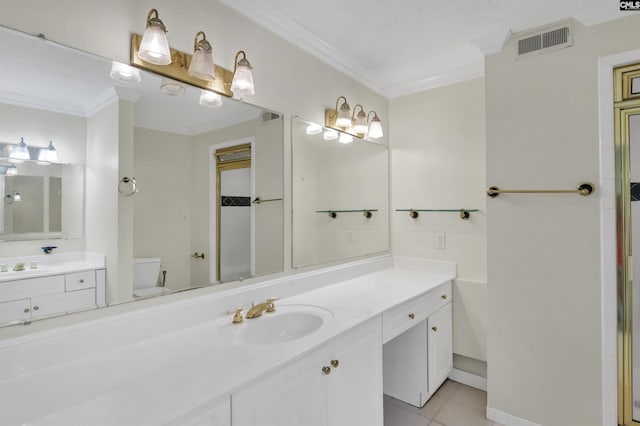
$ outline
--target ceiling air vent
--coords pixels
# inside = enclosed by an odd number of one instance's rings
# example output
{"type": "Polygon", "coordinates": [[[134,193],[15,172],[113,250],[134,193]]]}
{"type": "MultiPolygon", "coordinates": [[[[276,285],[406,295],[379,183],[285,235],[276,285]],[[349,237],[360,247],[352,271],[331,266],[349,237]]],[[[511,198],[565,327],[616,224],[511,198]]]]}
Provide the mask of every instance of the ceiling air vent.
{"type": "Polygon", "coordinates": [[[280,118],[280,115],[276,113],[269,111],[264,111],[262,114],[262,121],[263,123],[280,118]]]}
{"type": "Polygon", "coordinates": [[[549,52],[550,51],[568,47],[573,44],[573,33],[570,25],[541,30],[534,33],[530,33],[517,40],[517,51],[516,58],[549,52]]]}

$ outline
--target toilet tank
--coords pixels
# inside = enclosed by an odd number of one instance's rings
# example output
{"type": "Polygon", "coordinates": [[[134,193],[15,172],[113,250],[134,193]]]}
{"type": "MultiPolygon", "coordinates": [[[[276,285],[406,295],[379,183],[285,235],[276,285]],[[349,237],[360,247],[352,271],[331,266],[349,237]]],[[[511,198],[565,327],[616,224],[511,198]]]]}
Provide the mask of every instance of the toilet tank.
{"type": "Polygon", "coordinates": [[[134,258],[133,265],[133,283],[134,289],[138,289],[154,287],[157,285],[160,271],[161,258],[134,258]]]}

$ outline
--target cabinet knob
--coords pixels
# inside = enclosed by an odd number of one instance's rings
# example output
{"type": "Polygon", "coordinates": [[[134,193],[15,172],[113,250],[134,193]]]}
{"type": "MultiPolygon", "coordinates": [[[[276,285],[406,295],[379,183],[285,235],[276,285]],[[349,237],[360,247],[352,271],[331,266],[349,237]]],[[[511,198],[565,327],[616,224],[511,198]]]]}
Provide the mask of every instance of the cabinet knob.
{"type": "Polygon", "coordinates": [[[434,332],[437,332],[437,326],[433,326],[432,329],[434,332]]]}
{"type": "Polygon", "coordinates": [[[322,368],[322,372],[326,375],[329,375],[331,371],[331,368],[327,366],[325,366],[322,368]]]}
{"type": "Polygon", "coordinates": [[[441,295],[441,298],[444,300],[448,299],[447,298],[447,296],[448,295],[445,294],[441,295]]]}
{"type": "Polygon", "coordinates": [[[79,281],[80,283],[84,283],[85,280],[84,279],[80,279],[79,281]]]}
{"type": "Polygon", "coordinates": [[[24,311],[24,313],[29,313],[30,311],[30,309],[29,308],[25,308],[24,311]]]}
{"type": "Polygon", "coordinates": [[[33,309],[34,311],[39,310],[39,305],[38,307],[37,305],[33,307],[33,309]]]}
{"type": "Polygon", "coordinates": [[[411,313],[408,315],[410,319],[415,319],[415,314],[413,313],[411,313]]]}
{"type": "Polygon", "coordinates": [[[339,360],[335,359],[333,360],[331,360],[331,365],[335,368],[337,368],[339,365],[339,360]]]}

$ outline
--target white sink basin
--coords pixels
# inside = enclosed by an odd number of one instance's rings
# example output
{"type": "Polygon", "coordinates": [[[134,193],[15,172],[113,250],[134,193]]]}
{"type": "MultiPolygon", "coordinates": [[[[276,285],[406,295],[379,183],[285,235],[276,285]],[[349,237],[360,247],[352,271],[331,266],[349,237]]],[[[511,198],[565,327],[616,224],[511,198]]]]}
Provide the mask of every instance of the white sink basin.
{"type": "Polygon", "coordinates": [[[279,307],[276,302],[276,313],[263,313],[260,317],[252,319],[245,319],[238,333],[237,338],[240,343],[251,345],[266,345],[282,343],[307,336],[318,330],[327,322],[333,318],[331,312],[317,306],[305,305],[284,305],[279,307]]]}

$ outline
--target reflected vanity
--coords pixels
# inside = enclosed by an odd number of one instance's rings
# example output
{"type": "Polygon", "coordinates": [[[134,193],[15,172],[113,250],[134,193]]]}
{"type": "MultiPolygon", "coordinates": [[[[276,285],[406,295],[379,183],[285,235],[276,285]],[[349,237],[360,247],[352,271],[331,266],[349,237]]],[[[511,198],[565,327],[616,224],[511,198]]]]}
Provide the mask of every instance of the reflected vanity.
{"type": "Polygon", "coordinates": [[[293,267],[299,267],[354,258],[381,253],[389,250],[389,174],[388,170],[389,156],[387,146],[341,133],[295,117],[292,119],[293,257],[293,267]]]}
{"type": "MultiPolygon", "coordinates": [[[[0,26],[0,47],[13,60],[0,63],[0,143],[16,145],[22,136],[28,145],[45,146],[52,139],[62,164],[17,163],[17,176],[7,176],[6,170],[14,164],[8,161],[0,163],[0,182],[5,200],[0,210],[0,248],[7,263],[23,257],[26,262],[52,263],[52,257],[34,255],[40,246],[58,246],[56,253],[70,253],[86,259],[90,252],[103,257],[105,302],[110,305],[138,299],[136,288],[140,285],[151,290],[137,292],[146,297],[279,272],[283,270],[283,115],[223,96],[222,105],[208,102],[199,88],[168,80],[152,73],[140,70],[140,82],[112,79],[112,61],[0,26]],[[218,172],[218,153],[239,146],[251,147],[240,176],[218,172]],[[119,181],[135,182],[138,191],[118,191],[119,181]],[[167,88],[181,86],[177,92],[167,88]]],[[[5,285],[0,271],[0,286],[5,285]]]]}

